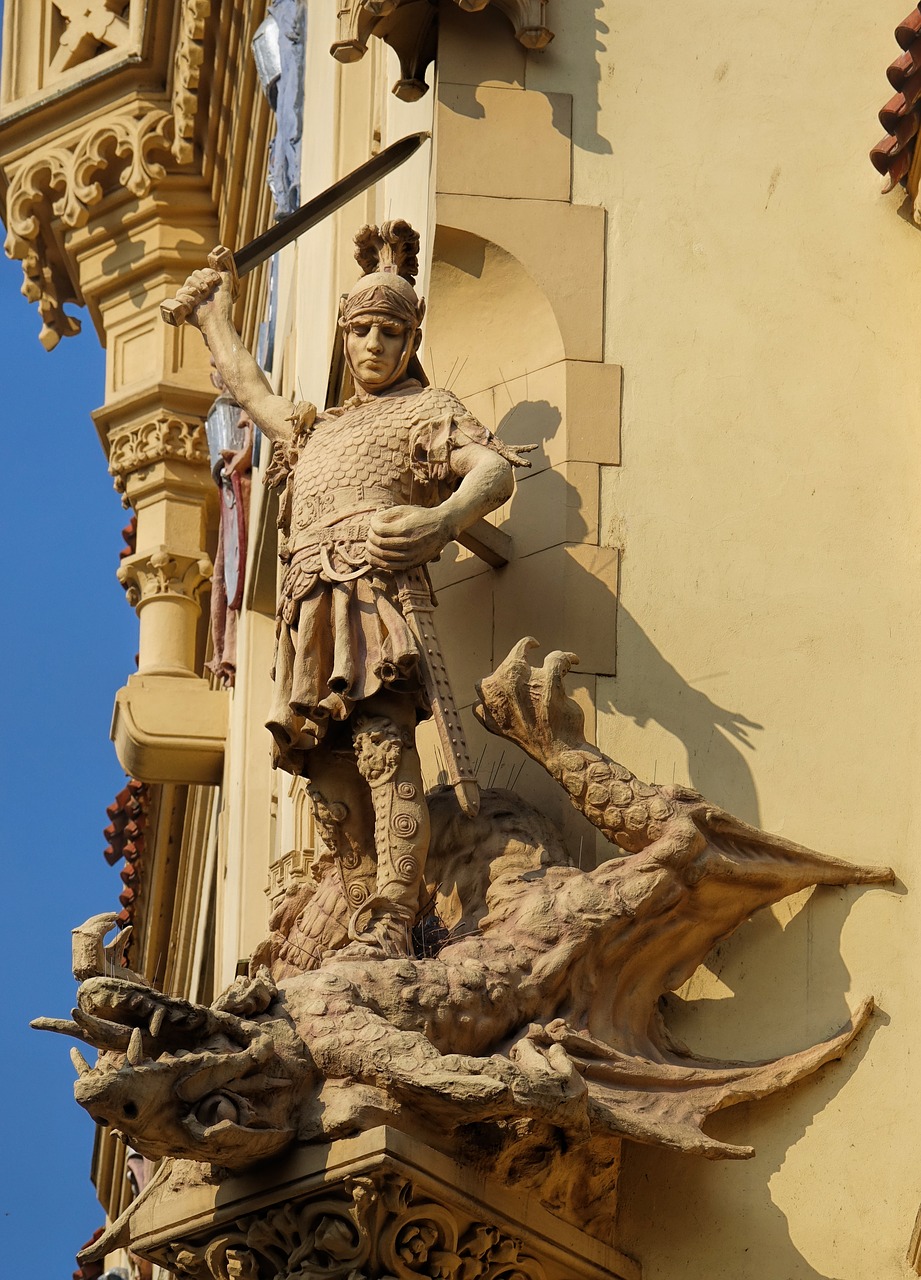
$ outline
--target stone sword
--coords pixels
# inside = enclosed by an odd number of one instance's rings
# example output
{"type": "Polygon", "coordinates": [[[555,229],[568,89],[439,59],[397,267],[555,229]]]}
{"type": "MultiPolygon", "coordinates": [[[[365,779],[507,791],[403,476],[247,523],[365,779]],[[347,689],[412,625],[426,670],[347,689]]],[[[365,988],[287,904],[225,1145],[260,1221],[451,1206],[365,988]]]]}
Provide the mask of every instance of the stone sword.
{"type": "Polygon", "coordinates": [[[431,705],[433,721],[442,751],[444,767],[448,782],[453,788],[461,810],[469,818],[477,817],[480,806],[480,795],[475,769],[470,758],[460,717],[453,695],[435,627],[431,588],[426,574],[418,569],[396,573],[398,593],[405,619],[418,644],[423,683],[431,705]]]}
{"type": "MultiPolygon", "coordinates": [[[[304,232],[313,227],[409,159],[431,135],[424,131],[408,135],[387,147],[327,189],[280,220],[271,228],[234,253],[220,245],[209,254],[208,263],[213,269],[228,272],[232,278],[232,286],[235,294],[240,278],[254,269],[304,232]]],[[[161,318],[170,326],[179,326],[184,322],[193,308],[174,297],[163,302],[160,307],[161,318]]]]}

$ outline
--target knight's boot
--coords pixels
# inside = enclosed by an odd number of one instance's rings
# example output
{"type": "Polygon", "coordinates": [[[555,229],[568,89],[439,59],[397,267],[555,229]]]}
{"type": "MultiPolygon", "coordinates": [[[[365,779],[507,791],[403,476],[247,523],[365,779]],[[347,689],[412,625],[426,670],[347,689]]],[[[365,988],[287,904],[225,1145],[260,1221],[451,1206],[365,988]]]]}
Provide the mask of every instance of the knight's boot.
{"type": "Polygon", "coordinates": [[[421,886],[429,842],[430,828],[428,811],[423,792],[420,764],[411,733],[386,716],[362,716],[356,722],[354,741],[358,768],[370,789],[375,821],[375,843],[377,863],[376,893],[353,914],[349,927],[350,938],[385,956],[407,956],[412,954],[411,930],[418,911],[421,886]]]}

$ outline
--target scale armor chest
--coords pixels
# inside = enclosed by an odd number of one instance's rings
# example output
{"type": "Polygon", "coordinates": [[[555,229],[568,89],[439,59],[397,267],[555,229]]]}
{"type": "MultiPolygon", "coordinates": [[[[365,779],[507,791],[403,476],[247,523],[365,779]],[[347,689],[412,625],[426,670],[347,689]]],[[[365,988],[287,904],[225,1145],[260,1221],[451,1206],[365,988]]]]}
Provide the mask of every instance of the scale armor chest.
{"type": "Polygon", "coordinates": [[[291,477],[291,532],[309,528],[338,511],[370,501],[376,507],[384,505],[382,491],[391,498],[391,505],[413,502],[417,505],[428,505],[425,486],[414,479],[410,466],[410,438],[412,427],[412,397],[397,397],[355,407],[336,417],[321,418],[301,449],[291,477]]]}

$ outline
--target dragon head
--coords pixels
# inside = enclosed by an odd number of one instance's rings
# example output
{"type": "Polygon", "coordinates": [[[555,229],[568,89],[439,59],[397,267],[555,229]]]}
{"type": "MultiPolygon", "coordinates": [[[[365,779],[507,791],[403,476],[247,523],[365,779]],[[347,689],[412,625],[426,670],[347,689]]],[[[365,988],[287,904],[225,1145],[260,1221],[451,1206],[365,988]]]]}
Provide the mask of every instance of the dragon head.
{"type": "Polygon", "coordinates": [[[295,1138],[298,1091],[308,1072],[301,1043],[276,999],[278,993],[266,971],[251,979],[240,979],[209,1007],[159,993],[137,974],[112,968],[112,956],[125,950],[120,938],[107,949],[101,944],[113,918],[101,915],[75,931],[75,972],[82,980],[71,1019],[35,1019],[32,1027],[67,1034],[98,1050],[97,1062],[91,1066],[78,1047],[70,1053],[78,1074],[74,1096],[98,1124],[110,1126],[139,1152],[154,1159],[164,1156],[183,1157],[238,1169],[279,1152],[295,1138]],[[98,964],[87,960],[88,938],[96,937],[98,964]]]}

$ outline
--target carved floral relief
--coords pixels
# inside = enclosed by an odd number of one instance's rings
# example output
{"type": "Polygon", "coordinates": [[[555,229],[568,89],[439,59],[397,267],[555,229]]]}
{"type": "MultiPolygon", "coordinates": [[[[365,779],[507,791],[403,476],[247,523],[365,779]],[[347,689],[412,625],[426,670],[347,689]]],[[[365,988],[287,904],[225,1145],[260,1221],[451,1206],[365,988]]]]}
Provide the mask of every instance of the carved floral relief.
{"type": "Polygon", "coordinates": [[[239,1220],[232,1231],[220,1233],[201,1244],[182,1241],[163,1251],[160,1259],[175,1275],[193,1280],[275,1280],[276,1276],[302,1280],[364,1280],[380,1276],[401,1280],[548,1280],[544,1266],[521,1243],[493,1226],[477,1221],[457,1206],[436,1202],[417,1192],[409,1178],[384,1168],[369,1175],[345,1178],[344,1184],[312,1199],[283,1205],[239,1220]]]}

